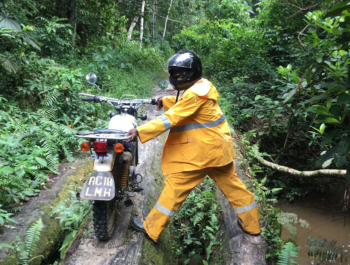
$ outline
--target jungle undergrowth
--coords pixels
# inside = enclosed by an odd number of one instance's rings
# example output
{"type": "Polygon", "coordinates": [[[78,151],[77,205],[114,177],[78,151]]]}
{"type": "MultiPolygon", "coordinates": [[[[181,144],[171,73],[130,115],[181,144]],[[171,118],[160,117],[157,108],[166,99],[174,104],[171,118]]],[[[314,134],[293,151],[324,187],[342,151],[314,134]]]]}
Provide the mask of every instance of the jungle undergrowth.
{"type": "Polygon", "coordinates": [[[217,202],[215,195],[215,182],[207,176],[190,194],[175,214],[171,222],[171,226],[173,238],[172,249],[175,256],[185,264],[191,264],[191,262],[200,262],[204,264],[209,264],[209,261],[215,250],[222,243],[218,240],[219,224],[219,217],[221,209],[217,202]]]}

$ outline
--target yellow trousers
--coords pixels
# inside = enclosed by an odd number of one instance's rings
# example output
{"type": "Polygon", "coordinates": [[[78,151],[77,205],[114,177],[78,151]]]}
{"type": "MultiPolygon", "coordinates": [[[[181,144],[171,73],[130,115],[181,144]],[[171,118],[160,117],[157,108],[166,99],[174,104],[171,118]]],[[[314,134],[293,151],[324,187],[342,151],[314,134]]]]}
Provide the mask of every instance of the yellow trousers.
{"type": "Polygon", "coordinates": [[[258,217],[258,212],[253,194],[247,190],[245,186],[236,174],[233,163],[220,167],[210,167],[199,170],[182,172],[170,174],[164,179],[164,188],[156,204],[146,218],[143,224],[148,235],[155,241],[157,241],[162,230],[168,225],[176,211],[181,205],[193,188],[199,184],[207,175],[213,179],[228,200],[240,219],[244,230],[252,234],[256,234],[260,233],[260,229],[258,217]]]}

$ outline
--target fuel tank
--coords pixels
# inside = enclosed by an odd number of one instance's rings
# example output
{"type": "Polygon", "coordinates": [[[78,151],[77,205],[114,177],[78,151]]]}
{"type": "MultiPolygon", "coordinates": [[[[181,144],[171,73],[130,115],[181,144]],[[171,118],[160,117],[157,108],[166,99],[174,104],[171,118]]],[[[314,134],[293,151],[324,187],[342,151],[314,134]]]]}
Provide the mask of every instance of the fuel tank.
{"type": "Polygon", "coordinates": [[[121,130],[127,132],[131,129],[136,128],[137,124],[137,122],[134,116],[127,114],[123,113],[123,114],[113,116],[110,121],[109,124],[108,129],[112,129],[121,130]]]}

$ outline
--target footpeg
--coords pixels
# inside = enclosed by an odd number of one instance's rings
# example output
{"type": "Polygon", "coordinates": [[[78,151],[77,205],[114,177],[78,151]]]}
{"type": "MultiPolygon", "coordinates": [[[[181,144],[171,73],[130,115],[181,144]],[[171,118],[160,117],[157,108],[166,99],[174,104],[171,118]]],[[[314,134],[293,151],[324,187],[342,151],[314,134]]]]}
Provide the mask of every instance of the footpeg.
{"type": "Polygon", "coordinates": [[[140,192],[144,190],[145,189],[141,188],[137,187],[138,188],[133,188],[133,191],[136,192],[140,192]]]}
{"type": "Polygon", "coordinates": [[[131,199],[128,199],[124,201],[124,203],[125,207],[129,207],[134,205],[131,199]]]}

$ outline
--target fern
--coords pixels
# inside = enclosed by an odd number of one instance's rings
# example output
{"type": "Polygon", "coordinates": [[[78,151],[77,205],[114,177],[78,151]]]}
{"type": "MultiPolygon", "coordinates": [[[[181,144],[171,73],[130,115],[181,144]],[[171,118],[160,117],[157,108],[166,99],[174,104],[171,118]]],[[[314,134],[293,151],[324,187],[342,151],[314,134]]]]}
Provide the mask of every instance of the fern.
{"type": "Polygon", "coordinates": [[[310,251],[309,249],[308,255],[323,260],[334,261],[338,259],[342,260],[341,261],[345,260],[346,261],[347,260],[346,256],[347,254],[344,250],[342,246],[336,246],[337,241],[336,240],[328,241],[328,243],[326,239],[321,240],[320,238],[309,237],[307,241],[307,245],[311,246],[310,251]]]}
{"type": "Polygon", "coordinates": [[[48,98],[47,97],[43,103],[45,106],[49,107],[51,106],[58,101],[59,96],[60,98],[61,93],[55,89],[50,93],[52,93],[48,98]]]}
{"type": "Polygon", "coordinates": [[[61,253],[61,258],[63,258],[63,256],[65,252],[65,251],[69,246],[72,242],[76,235],[78,231],[79,230],[74,230],[70,232],[65,238],[60,249],[59,250],[61,253]]]}
{"type": "Polygon", "coordinates": [[[36,244],[40,239],[40,234],[43,227],[43,224],[41,218],[36,222],[27,230],[26,235],[24,242],[19,242],[20,238],[17,237],[17,240],[12,244],[14,245],[10,247],[15,250],[20,263],[18,264],[24,265],[28,265],[33,260],[40,257],[42,258],[44,256],[40,255],[33,257],[32,256],[37,246],[36,244]]]}
{"type": "Polygon", "coordinates": [[[299,254],[296,249],[296,247],[292,242],[288,242],[284,244],[281,252],[278,256],[279,260],[278,259],[277,265],[286,265],[297,264],[299,263],[292,258],[294,258],[299,256],[299,254]]]}
{"type": "Polygon", "coordinates": [[[26,250],[27,251],[29,256],[30,256],[35,249],[36,247],[36,241],[37,243],[40,239],[40,233],[43,227],[43,224],[41,218],[26,232],[26,238],[25,242],[26,250]]]}
{"type": "Polygon", "coordinates": [[[301,227],[308,228],[309,228],[309,225],[307,221],[302,219],[299,219],[298,221],[298,216],[294,213],[280,212],[277,216],[277,221],[287,229],[294,238],[296,238],[297,234],[297,229],[295,225],[299,223],[301,227]]]}

